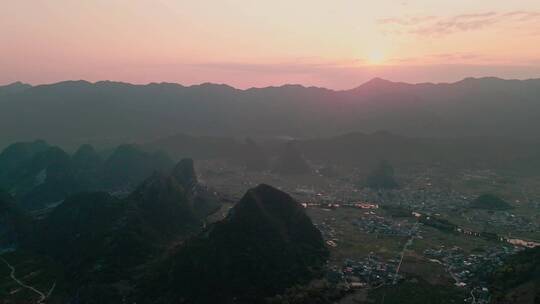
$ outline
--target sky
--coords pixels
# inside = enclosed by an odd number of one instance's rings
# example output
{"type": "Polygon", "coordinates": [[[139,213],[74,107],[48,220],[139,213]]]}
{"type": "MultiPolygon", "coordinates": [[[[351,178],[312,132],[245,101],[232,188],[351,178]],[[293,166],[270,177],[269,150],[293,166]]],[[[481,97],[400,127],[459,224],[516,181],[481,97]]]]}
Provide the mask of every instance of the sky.
{"type": "Polygon", "coordinates": [[[467,77],[540,78],[540,0],[271,0],[0,0],[0,85],[18,81],[36,84],[83,79],[89,81],[110,80],[144,84],[152,82],[173,82],[188,85],[210,82],[228,84],[239,88],[260,87],[291,83],[340,89],[352,88],[374,77],[407,82],[453,82],[467,77]]]}

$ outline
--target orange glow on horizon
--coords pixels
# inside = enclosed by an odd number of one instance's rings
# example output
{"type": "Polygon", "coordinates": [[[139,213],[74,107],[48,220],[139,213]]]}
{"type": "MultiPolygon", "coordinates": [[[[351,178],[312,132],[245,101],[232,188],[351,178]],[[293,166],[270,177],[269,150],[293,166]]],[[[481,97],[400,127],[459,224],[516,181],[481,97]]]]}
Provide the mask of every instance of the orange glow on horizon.
{"type": "Polygon", "coordinates": [[[490,1],[489,9],[480,1],[460,0],[418,0],[399,3],[392,0],[382,0],[372,3],[347,0],[248,1],[240,0],[209,1],[167,0],[105,0],[83,1],[59,0],[18,0],[4,4],[0,13],[0,33],[2,40],[0,51],[0,84],[21,81],[37,84],[73,79],[95,81],[107,79],[138,83],[167,81],[188,84],[207,82],[226,83],[240,88],[295,83],[340,89],[349,88],[375,77],[407,82],[442,81],[456,81],[466,77],[495,76],[506,78],[540,78],[540,0],[511,1],[503,0],[490,1]]]}

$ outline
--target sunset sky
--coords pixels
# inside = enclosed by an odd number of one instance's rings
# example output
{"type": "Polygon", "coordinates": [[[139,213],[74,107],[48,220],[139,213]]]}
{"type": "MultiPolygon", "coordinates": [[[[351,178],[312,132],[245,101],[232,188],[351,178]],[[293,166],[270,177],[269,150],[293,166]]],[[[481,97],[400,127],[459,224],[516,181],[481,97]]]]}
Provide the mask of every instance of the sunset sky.
{"type": "Polygon", "coordinates": [[[456,81],[465,77],[496,76],[504,78],[540,78],[540,0],[381,0],[372,1],[352,0],[200,0],[196,1],[178,0],[1,0],[0,5],[0,84],[20,81],[37,84],[77,79],[93,81],[112,80],[138,83],[161,82],[176,82],[188,85],[206,82],[224,83],[241,88],[297,83],[339,89],[352,88],[374,77],[410,82],[441,82],[456,81]]]}

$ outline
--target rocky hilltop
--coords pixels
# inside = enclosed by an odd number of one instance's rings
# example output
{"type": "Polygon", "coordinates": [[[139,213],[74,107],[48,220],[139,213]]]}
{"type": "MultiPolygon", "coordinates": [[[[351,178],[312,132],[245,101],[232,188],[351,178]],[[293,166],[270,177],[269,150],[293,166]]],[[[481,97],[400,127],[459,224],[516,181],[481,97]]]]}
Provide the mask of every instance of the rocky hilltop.
{"type": "Polygon", "coordinates": [[[180,247],[164,264],[149,286],[149,301],[200,303],[256,303],[295,284],[305,282],[316,276],[326,260],[328,253],[320,233],[297,202],[287,194],[270,186],[263,184],[249,190],[231,211],[225,219],[211,226],[204,232],[180,247]],[[155,294],[162,294],[162,299],[155,299],[155,294]]]}

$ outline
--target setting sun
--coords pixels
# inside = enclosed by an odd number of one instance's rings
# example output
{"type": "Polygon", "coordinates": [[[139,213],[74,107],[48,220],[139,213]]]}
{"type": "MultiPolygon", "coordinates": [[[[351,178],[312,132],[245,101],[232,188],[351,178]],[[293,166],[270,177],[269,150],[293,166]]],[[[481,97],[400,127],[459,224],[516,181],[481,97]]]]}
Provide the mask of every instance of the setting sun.
{"type": "Polygon", "coordinates": [[[245,88],[295,83],[339,89],[348,89],[375,77],[410,82],[452,82],[471,76],[494,76],[522,79],[538,77],[540,67],[540,0],[492,0],[488,9],[483,1],[453,0],[427,0],[405,1],[382,0],[368,5],[363,1],[310,1],[306,0],[248,1],[235,0],[213,1],[142,0],[118,1],[21,0],[11,1],[0,10],[2,46],[0,50],[0,84],[22,81],[33,84],[56,82],[68,79],[82,79],[94,81],[109,79],[141,84],[164,81],[181,83],[187,85],[208,82],[226,83],[239,88],[245,88]],[[517,50],[514,45],[528,45],[517,50]]]}
{"type": "Polygon", "coordinates": [[[375,50],[371,52],[370,52],[367,57],[367,63],[373,65],[377,65],[383,63],[385,59],[385,56],[383,52],[379,50],[375,50]]]}

